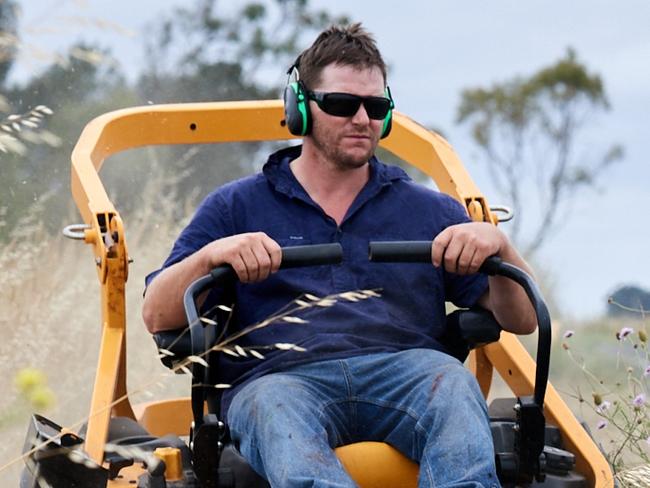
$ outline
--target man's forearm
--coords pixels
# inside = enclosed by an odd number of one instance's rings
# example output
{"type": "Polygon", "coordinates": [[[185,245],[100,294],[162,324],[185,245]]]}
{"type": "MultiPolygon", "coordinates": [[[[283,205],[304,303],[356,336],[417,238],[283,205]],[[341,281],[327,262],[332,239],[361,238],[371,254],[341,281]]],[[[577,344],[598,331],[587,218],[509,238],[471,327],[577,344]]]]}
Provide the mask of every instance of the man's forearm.
{"type": "Polygon", "coordinates": [[[202,249],[180,262],[175,264],[164,270],[151,282],[146,291],[143,306],[143,320],[150,333],[179,328],[187,325],[183,303],[183,296],[186,289],[193,281],[209,272],[210,267],[202,249]]]}
{"type": "MultiPolygon", "coordinates": [[[[479,304],[491,310],[500,325],[506,330],[518,334],[528,334],[533,332],[537,325],[534,310],[523,288],[511,279],[499,276],[490,276],[489,281],[489,290],[479,304]]],[[[499,255],[503,261],[514,265],[522,269],[532,276],[532,270],[525,261],[511,245],[499,255]]]]}
{"type": "Polygon", "coordinates": [[[211,242],[192,255],[162,271],[150,284],[146,292],[143,307],[143,318],[150,333],[183,327],[186,323],[183,301],[184,291],[194,280],[210,272],[214,267],[224,264],[232,266],[240,281],[246,283],[262,281],[279,268],[282,255],[280,245],[262,232],[252,232],[225,237],[211,242]]]}

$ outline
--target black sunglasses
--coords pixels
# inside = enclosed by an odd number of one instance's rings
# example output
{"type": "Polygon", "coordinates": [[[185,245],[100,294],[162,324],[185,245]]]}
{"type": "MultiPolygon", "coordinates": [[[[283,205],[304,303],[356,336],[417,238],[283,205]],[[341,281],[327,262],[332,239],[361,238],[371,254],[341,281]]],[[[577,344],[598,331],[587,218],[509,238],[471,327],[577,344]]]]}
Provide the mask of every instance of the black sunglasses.
{"type": "Polygon", "coordinates": [[[367,114],[370,119],[383,120],[394,106],[392,98],[373,96],[360,96],[347,93],[331,92],[323,92],[307,91],[308,98],[315,101],[320,109],[330,115],[342,117],[350,117],[355,115],[359,109],[362,102],[367,114]]]}

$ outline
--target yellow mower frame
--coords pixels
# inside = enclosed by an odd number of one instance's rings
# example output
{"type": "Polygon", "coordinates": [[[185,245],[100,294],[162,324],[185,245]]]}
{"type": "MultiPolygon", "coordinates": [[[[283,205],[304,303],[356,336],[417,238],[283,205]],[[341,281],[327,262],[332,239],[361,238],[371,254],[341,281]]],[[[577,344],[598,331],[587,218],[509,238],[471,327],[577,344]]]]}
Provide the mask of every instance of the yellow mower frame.
{"type": "MultiPolygon", "coordinates": [[[[101,290],[102,318],[102,337],[85,441],[85,452],[101,466],[111,416],[123,416],[135,419],[153,435],[176,434],[186,436],[192,419],[189,397],[131,406],[126,383],[126,340],[125,285],[128,275],[129,260],[123,223],[97,174],[106,159],[120,151],[150,145],[187,144],[293,139],[283,123],[283,104],[280,100],[260,101],[155,105],[119,110],[97,117],[85,127],[72,153],[72,194],[86,226],[83,232],[84,241],[92,246],[101,290]]],[[[497,219],[448,142],[400,113],[394,113],[391,136],[381,141],[381,146],[433,178],[439,189],[464,204],[472,220],[497,223],[497,219]]],[[[516,396],[532,395],[536,364],[514,335],[503,331],[499,341],[472,351],[469,364],[487,398],[495,368],[516,396]]],[[[417,467],[386,444],[365,442],[337,449],[337,454],[353,477],[361,487],[380,486],[375,479],[382,480],[382,486],[416,486],[417,467]],[[391,457],[395,465],[385,461],[384,456],[391,457]]],[[[576,470],[586,478],[590,486],[601,488],[614,487],[613,474],[605,458],[550,383],[547,389],[544,410],[547,420],[560,428],[565,446],[576,458],[576,470]]],[[[131,486],[138,473],[139,467],[132,466],[121,471],[122,477],[109,481],[108,487],[131,486]]]]}

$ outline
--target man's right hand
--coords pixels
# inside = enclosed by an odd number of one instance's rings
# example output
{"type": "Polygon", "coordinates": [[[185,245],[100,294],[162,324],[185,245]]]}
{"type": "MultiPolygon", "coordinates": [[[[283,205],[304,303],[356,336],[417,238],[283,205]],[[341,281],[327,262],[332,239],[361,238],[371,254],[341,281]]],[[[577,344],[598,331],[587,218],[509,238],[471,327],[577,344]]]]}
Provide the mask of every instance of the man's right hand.
{"type": "MultiPolygon", "coordinates": [[[[192,255],[162,271],[150,284],[145,294],[143,306],[143,319],[150,333],[186,326],[186,321],[183,303],[183,295],[187,287],[195,280],[219,265],[228,264],[232,266],[240,280],[247,283],[261,281],[279,269],[281,258],[281,248],[275,241],[262,232],[235,235],[211,242],[192,255]]],[[[205,298],[204,294],[199,303],[205,298]]]]}
{"type": "Polygon", "coordinates": [[[267,278],[271,273],[275,273],[279,268],[281,261],[281,249],[278,243],[262,232],[255,232],[235,235],[217,240],[205,246],[201,252],[205,253],[211,268],[224,264],[229,264],[233,268],[241,282],[247,283],[258,282],[267,278]]]}

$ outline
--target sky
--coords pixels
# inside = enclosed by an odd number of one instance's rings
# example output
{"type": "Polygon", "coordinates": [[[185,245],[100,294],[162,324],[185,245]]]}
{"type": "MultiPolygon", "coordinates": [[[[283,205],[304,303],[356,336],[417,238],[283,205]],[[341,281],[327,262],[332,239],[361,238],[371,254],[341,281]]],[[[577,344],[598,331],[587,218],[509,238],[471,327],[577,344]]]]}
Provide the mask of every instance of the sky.
{"type": "MultiPolygon", "coordinates": [[[[650,290],[650,262],[649,249],[650,225],[647,216],[650,205],[650,166],[646,152],[650,133],[647,114],[650,107],[650,3],[646,0],[607,1],[603,0],[526,0],[495,0],[491,2],[476,0],[430,0],[375,1],[311,0],[311,4],[362,22],[374,34],[389,66],[389,82],[398,110],[425,125],[441,127],[491,204],[509,204],[497,198],[467,128],[454,122],[462,88],[487,86],[519,76],[526,76],[562,57],[570,45],[575,49],[581,62],[602,76],[612,111],[594,114],[581,140],[586,147],[597,150],[618,142],[625,148],[625,158],[607,171],[596,188],[579,192],[564,225],[536,257],[535,268],[553,284],[555,299],[567,315],[585,319],[603,313],[608,295],[621,284],[633,284],[650,290]]],[[[179,0],[98,1],[63,0],[22,0],[22,36],[26,46],[13,73],[16,80],[41,67],[55,52],[64,53],[66,46],[80,39],[95,40],[109,47],[129,77],[144,63],[143,36],[147,23],[173,6],[184,3],[179,0]]],[[[232,6],[228,1],[218,4],[232,6]]]]}

